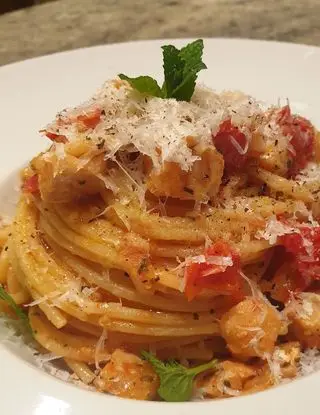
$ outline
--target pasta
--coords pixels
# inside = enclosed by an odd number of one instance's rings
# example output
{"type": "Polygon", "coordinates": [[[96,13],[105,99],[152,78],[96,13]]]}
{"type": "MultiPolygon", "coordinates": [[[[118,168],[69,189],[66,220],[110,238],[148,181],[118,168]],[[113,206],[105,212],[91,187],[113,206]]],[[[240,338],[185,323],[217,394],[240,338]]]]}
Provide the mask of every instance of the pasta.
{"type": "Polygon", "coordinates": [[[318,223],[320,186],[319,135],[308,119],[292,114],[289,106],[264,108],[252,98],[237,92],[216,93],[205,87],[197,86],[190,102],[152,97],[136,92],[127,81],[117,79],[106,83],[93,99],[78,107],[61,112],[43,132],[52,142],[50,148],[33,159],[22,174],[22,193],[12,225],[0,228],[0,282],[16,303],[27,310],[34,337],[42,348],[63,359],[70,373],[98,390],[136,399],[158,399],[159,377],[152,365],[141,359],[141,352],[148,351],[161,360],[174,359],[191,367],[217,357],[219,362],[215,371],[196,377],[196,390],[206,398],[235,396],[267,388],[299,373],[299,357],[309,348],[320,348],[319,290],[320,230],[318,223]]]}

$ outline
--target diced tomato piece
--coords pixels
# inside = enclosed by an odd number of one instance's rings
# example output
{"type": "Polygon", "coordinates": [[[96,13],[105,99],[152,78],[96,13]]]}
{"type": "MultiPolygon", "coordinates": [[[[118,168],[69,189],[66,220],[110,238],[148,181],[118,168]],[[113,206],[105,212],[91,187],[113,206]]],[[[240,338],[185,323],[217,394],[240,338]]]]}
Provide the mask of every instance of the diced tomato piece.
{"type": "MultiPolygon", "coordinates": [[[[100,121],[102,112],[100,109],[95,109],[91,111],[77,116],[72,116],[58,117],[56,122],[59,127],[60,128],[64,127],[68,128],[71,124],[76,124],[77,129],[81,132],[85,131],[89,129],[94,129],[100,121]]],[[[44,132],[47,137],[54,142],[59,143],[67,143],[68,141],[67,136],[44,130],[40,130],[40,132],[44,132]]]]}
{"type": "Polygon", "coordinates": [[[97,109],[92,112],[84,115],[79,115],[77,118],[77,120],[83,123],[85,127],[89,129],[90,128],[94,129],[100,121],[101,117],[101,110],[97,109]]]}
{"type": "Polygon", "coordinates": [[[57,134],[50,132],[46,131],[45,134],[51,141],[58,143],[64,143],[64,144],[68,142],[66,136],[57,134]]]}
{"type": "Polygon", "coordinates": [[[291,261],[294,265],[298,273],[296,284],[299,291],[305,290],[313,281],[320,280],[320,227],[302,226],[298,226],[298,233],[294,233],[281,236],[279,242],[285,247],[287,252],[291,255],[291,261]]]}
{"type": "Polygon", "coordinates": [[[232,125],[231,120],[225,120],[220,126],[218,131],[216,135],[212,137],[214,145],[219,152],[223,155],[225,163],[225,168],[228,173],[232,173],[239,170],[244,167],[245,164],[248,157],[247,144],[248,146],[248,140],[245,134],[240,131],[238,127],[232,125]]]}
{"type": "Polygon", "coordinates": [[[204,289],[209,289],[214,291],[216,295],[221,294],[239,297],[239,302],[242,298],[242,279],[240,273],[240,258],[238,254],[232,250],[228,244],[224,242],[217,242],[205,251],[205,262],[195,262],[186,266],[184,278],[186,282],[185,293],[189,301],[190,301],[204,289]],[[213,259],[218,259],[230,261],[230,265],[222,264],[215,264],[213,259]]]}
{"type": "Polygon", "coordinates": [[[293,149],[293,151],[289,148],[288,152],[291,166],[290,167],[288,173],[290,177],[294,177],[299,171],[305,167],[308,161],[312,158],[315,142],[315,130],[311,122],[304,117],[292,114],[289,105],[282,107],[278,114],[277,122],[281,127],[283,135],[291,137],[290,143],[293,149]]]}
{"type": "Polygon", "coordinates": [[[34,194],[39,192],[39,184],[38,175],[36,174],[32,176],[31,176],[24,181],[22,188],[23,186],[23,191],[34,194]]]}

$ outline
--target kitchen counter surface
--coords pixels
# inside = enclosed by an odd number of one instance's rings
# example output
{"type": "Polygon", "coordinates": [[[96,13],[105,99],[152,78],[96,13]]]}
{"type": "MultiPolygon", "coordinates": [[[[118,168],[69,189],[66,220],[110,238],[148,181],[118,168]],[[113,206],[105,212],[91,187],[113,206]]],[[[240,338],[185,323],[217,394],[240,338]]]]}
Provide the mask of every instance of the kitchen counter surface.
{"type": "Polygon", "coordinates": [[[165,0],[76,0],[60,0],[17,11],[0,16],[0,65],[20,60],[64,50],[100,44],[141,39],[188,37],[240,37],[277,40],[311,44],[320,46],[320,0],[165,0]]]}

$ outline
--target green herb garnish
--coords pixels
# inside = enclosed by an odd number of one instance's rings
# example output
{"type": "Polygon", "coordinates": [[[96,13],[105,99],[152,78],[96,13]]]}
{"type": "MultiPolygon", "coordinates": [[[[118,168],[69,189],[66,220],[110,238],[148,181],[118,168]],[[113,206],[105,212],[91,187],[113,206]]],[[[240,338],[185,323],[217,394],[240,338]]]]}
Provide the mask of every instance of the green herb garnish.
{"type": "Polygon", "coordinates": [[[132,87],[133,88],[144,94],[153,96],[158,97],[164,98],[163,93],[156,80],[149,76],[140,76],[135,78],[131,78],[123,74],[119,74],[120,79],[128,81],[132,87]]]}
{"type": "Polygon", "coordinates": [[[32,333],[32,329],[30,325],[29,320],[27,315],[21,307],[17,305],[13,298],[6,292],[1,284],[0,285],[0,300],[2,300],[6,302],[16,315],[21,322],[27,327],[28,331],[32,333]]]}
{"type": "Polygon", "coordinates": [[[141,76],[134,78],[129,77],[123,74],[119,74],[120,79],[128,81],[133,88],[144,94],[162,98],[173,98],[180,101],[190,101],[194,91],[198,72],[208,67],[202,62],[203,48],[203,39],[198,39],[179,50],[174,45],[166,45],[162,47],[163,53],[164,82],[161,89],[156,80],[149,76],[141,76]]]}
{"type": "Polygon", "coordinates": [[[159,396],[166,401],[171,402],[181,402],[190,400],[192,395],[193,383],[195,376],[207,370],[216,368],[218,361],[215,359],[205,364],[191,368],[187,368],[175,361],[162,362],[162,361],[158,359],[151,353],[144,351],[140,355],[151,364],[158,375],[160,379],[160,386],[158,389],[159,396]]]}

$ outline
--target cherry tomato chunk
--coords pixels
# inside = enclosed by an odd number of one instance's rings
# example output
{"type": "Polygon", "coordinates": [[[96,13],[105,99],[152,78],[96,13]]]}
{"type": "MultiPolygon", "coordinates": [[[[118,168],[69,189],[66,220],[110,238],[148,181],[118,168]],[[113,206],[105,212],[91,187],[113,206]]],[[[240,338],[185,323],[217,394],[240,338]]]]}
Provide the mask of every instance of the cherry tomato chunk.
{"type": "Polygon", "coordinates": [[[77,120],[83,123],[85,127],[89,129],[89,128],[93,129],[97,126],[100,121],[101,117],[101,110],[97,109],[90,113],[82,115],[77,116],[77,120]]]}
{"type": "Polygon", "coordinates": [[[289,105],[282,107],[278,114],[277,122],[281,127],[282,133],[286,136],[291,137],[290,143],[292,147],[288,149],[288,154],[290,162],[290,165],[288,173],[289,177],[294,177],[300,170],[304,168],[313,155],[315,139],[315,131],[313,126],[310,121],[305,118],[304,117],[292,114],[289,105]]]}
{"type": "Polygon", "coordinates": [[[232,173],[239,170],[244,167],[248,156],[247,151],[247,146],[248,140],[245,134],[240,131],[238,127],[233,126],[230,119],[222,122],[216,135],[212,137],[214,145],[219,152],[223,155],[225,163],[225,168],[228,173],[232,173]]]}
{"type": "Polygon", "coordinates": [[[57,134],[51,132],[45,131],[45,135],[52,141],[58,143],[64,143],[64,144],[68,142],[67,137],[63,135],[57,134]]]}
{"type": "MultiPolygon", "coordinates": [[[[102,112],[99,108],[85,114],[82,114],[72,118],[62,118],[64,119],[59,118],[57,122],[58,125],[64,127],[72,124],[77,122],[79,131],[84,131],[89,129],[93,129],[97,126],[101,119],[102,112]]],[[[52,141],[58,143],[68,143],[68,140],[66,136],[45,130],[41,130],[40,132],[44,132],[47,137],[52,141]]]]}
{"type": "Polygon", "coordinates": [[[36,173],[35,175],[28,177],[23,184],[23,191],[34,194],[39,192],[39,183],[38,176],[36,173]]]}
{"type": "Polygon", "coordinates": [[[217,242],[205,251],[205,262],[195,262],[188,265],[185,270],[185,280],[186,282],[185,293],[189,301],[191,300],[204,289],[209,289],[214,291],[216,295],[221,294],[239,296],[242,290],[242,279],[240,273],[240,257],[236,252],[232,251],[228,244],[224,242],[217,242]],[[222,261],[220,265],[211,259],[218,259],[219,257],[222,261]],[[223,264],[223,259],[229,263],[230,264],[223,264]]]}
{"type": "Polygon", "coordinates": [[[280,237],[280,243],[285,247],[287,252],[291,255],[291,262],[294,266],[297,272],[295,275],[297,291],[303,291],[313,282],[320,279],[320,227],[300,226],[297,233],[288,234],[280,237]]]}

